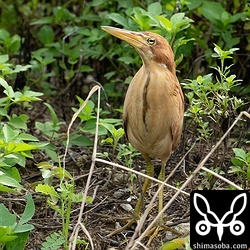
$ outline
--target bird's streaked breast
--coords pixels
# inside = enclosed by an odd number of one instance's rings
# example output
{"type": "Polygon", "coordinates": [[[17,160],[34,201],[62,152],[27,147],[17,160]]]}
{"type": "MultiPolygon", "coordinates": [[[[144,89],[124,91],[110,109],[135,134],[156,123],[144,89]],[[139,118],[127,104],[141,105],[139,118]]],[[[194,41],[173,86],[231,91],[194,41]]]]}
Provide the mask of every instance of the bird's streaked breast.
{"type": "Polygon", "coordinates": [[[124,112],[123,119],[125,124],[127,136],[131,144],[138,150],[143,153],[146,152],[151,152],[151,156],[161,158],[169,156],[172,151],[173,136],[172,129],[174,127],[179,131],[181,131],[182,121],[180,109],[183,104],[179,95],[176,95],[177,88],[179,83],[175,75],[173,78],[172,73],[163,68],[149,72],[146,69],[144,65],[142,67],[133,79],[127,92],[124,104],[124,112]],[[177,123],[180,123],[180,128],[177,128],[177,123]],[[171,124],[176,122],[176,126],[171,124]],[[139,82],[138,79],[142,79],[139,82]]]}

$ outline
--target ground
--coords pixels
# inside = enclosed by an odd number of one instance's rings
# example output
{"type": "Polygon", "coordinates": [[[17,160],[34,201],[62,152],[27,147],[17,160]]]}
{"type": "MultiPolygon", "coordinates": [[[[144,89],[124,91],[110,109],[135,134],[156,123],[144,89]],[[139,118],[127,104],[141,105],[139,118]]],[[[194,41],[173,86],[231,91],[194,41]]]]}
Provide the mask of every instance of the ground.
{"type": "MultiPolygon", "coordinates": [[[[133,234],[136,225],[133,225],[123,232],[108,238],[107,235],[115,230],[119,218],[131,216],[131,214],[123,209],[120,205],[126,203],[134,207],[136,202],[136,197],[138,197],[143,180],[142,178],[137,178],[132,182],[128,182],[129,174],[121,170],[117,169],[113,175],[115,175],[108,180],[111,172],[109,166],[104,166],[98,163],[95,168],[91,183],[91,187],[88,194],[92,197],[95,192],[95,197],[92,203],[87,205],[84,211],[84,218],[85,226],[89,232],[94,242],[95,248],[101,250],[113,248],[114,249],[124,249],[128,240],[133,234]],[[118,198],[114,195],[118,192],[125,193],[118,198]],[[130,196],[135,196],[130,203],[126,201],[130,196]]],[[[59,230],[61,227],[60,217],[46,205],[46,198],[39,195],[35,195],[34,191],[34,186],[30,189],[30,184],[36,182],[42,181],[41,174],[38,168],[33,165],[22,170],[23,182],[34,195],[33,195],[36,206],[36,213],[32,221],[35,228],[31,233],[26,249],[41,249],[40,243],[53,232],[59,230]]],[[[189,215],[189,198],[184,195],[180,195],[167,211],[165,220],[167,224],[182,222],[188,221],[189,215]]],[[[79,167],[73,162],[67,162],[67,166],[72,166],[71,170],[75,176],[76,192],[81,192],[84,188],[88,174],[91,162],[85,159],[85,162],[79,167]]],[[[167,232],[162,231],[153,243],[152,249],[157,249],[161,243],[178,236],[175,235],[171,238],[167,232]],[[154,243],[158,247],[154,248],[154,243]]],[[[78,203],[73,206],[71,224],[72,229],[77,220],[80,204],[78,203]]],[[[151,211],[144,229],[153,219],[157,212],[157,202],[151,211]]],[[[154,193],[157,189],[157,185],[153,185],[145,198],[145,203],[149,202],[154,193]]],[[[175,177],[172,178],[171,182],[180,182],[185,180],[185,175],[178,171],[175,177]]],[[[138,158],[135,169],[144,171],[144,162],[139,156],[138,158]]],[[[165,189],[165,201],[167,202],[175,192],[170,189],[165,189]]],[[[87,237],[81,232],[78,235],[87,241],[87,237]]],[[[126,223],[121,221],[120,226],[126,223]]],[[[159,168],[159,162],[156,162],[159,168]]]]}
{"type": "MultiPolygon", "coordinates": [[[[97,162],[94,169],[88,193],[93,199],[92,203],[86,205],[83,214],[82,220],[93,241],[96,250],[120,249],[124,249],[134,232],[136,225],[133,225],[122,232],[109,238],[107,235],[114,231],[117,226],[123,226],[125,222],[118,220],[121,218],[131,216],[131,212],[125,211],[120,204],[130,204],[133,208],[139,195],[143,181],[143,178],[137,176],[131,179],[131,174],[118,168],[114,170],[112,166],[103,164],[97,162]]],[[[34,225],[35,229],[31,231],[28,243],[25,249],[30,250],[41,249],[41,243],[55,231],[61,230],[61,223],[60,216],[47,205],[45,197],[35,192],[35,186],[43,181],[40,171],[36,165],[36,163],[49,160],[43,152],[34,152],[34,160],[28,160],[26,168],[19,168],[22,179],[22,185],[32,194],[36,209],[35,214],[30,222],[34,225]]],[[[184,157],[193,142],[187,139],[190,137],[188,130],[184,131],[183,136],[179,148],[170,158],[166,166],[166,177],[182,158],[180,166],[168,182],[170,184],[176,187],[180,187],[190,173],[195,169],[202,158],[207,153],[206,149],[202,154],[197,153],[197,148],[203,148],[199,143],[195,151],[190,153],[184,157]]],[[[83,192],[87,181],[91,164],[92,149],[88,148],[72,147],[66,159],[66,169],[74,176],[76,189],[75,192],[83,192]]],[[[164,223],[172,228],[189,222],[189,196],[181,193],[174,201],[164,214],[164,223]]],[[[13,212],[21,214],[25,206],[25,192],[20,195],[3,195],[2,198],[6,206],[13,212]]],[[[180,230],[180,236],[162,230],[152,243],[149,249],[159,249],[163,243],[177,237],[184,237],[188,235],[188,230],[180,230]]],[[[189,194],[193,189],[202,188],[208,188],[208,181],[213,187],[215,181],[209,179],[207,175],[201,173],[189,183],[185,191],[189,194]]],[[[70,234],[76,224],[81,204],[76,202],[71,209],[70,234]]],[[[138,171],[145,172],[144,161],[140,155],[134,159],[133,168],[138,171]]],[[[157,189],[157,185],[153,182],[145,198],[144,210],[150,201],[157,189]]],[[[147,218],[146,222],[143,227],[142,232],[156,216],[157,212],[157,203],[156,201],[147,218]]],[[[170,188],[165,188],[164,197],[165,204],[173,195],[176,191],[170,188]]],[[[160,163],[158,160],[154,160],[155,170],[155,179],[159,171],[160,163]]],[[[225,154],[223,165],[229,165],[230,154],[225,154]]],[[[79,238],[88,241],[87,235],[80,231],[79,238]]],[[[97,152],[103,152],[108,150],[107,148],[99,147],[97,152]]],[[[85,245],[76,249],[91,249],[90,244],[87,248],[85,245]]],[[[59,154],[63,156],[65,148],[61,147],[59,154]]],[[[58,187],[59,182],[56,179],[53,186],[58,187]]],[[[149,238],[145,238],[142,243],[146,243],[149,238]]],[[[220,188],[224,188],[224,184],[219,184],[220,188]]],[[[209,164],[213,164],[214,160],[212,158],[209,164]]],[[[141,246],[137,249],[143,249],[141,246]]]]}

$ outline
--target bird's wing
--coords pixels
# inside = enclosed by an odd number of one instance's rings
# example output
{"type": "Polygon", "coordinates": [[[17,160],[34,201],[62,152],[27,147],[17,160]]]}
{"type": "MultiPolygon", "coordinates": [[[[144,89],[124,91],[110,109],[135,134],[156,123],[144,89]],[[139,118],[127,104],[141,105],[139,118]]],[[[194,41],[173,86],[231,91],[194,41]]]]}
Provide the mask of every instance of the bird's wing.
{"type": "Polygon", "coordinates": [[[176,94],[176,98],[180,99],[179,100],[179,101],[175,103],[178,103],[179,107],[179,112],[176,113],[176,117],[173,122],[171,126],[172,137],[173,139],[172,147],[172,151],[176,150],[176,149],[178,146],[180,139],[182,131],[183,118],[184,108],[184,96],[180,86],[178,82],[175,87],[176,94]]]}

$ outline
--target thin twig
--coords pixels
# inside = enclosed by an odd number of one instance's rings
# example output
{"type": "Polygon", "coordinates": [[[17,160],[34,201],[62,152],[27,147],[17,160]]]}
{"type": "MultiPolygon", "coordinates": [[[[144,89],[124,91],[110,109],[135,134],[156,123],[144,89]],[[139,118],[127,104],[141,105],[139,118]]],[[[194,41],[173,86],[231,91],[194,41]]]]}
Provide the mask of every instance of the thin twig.
{"type": "Polygon", "coordinates": [[[79,114],[85,106],[90,98],[93,94],[95,92],[99,89],[100,89],[100,87],[96,85],[91,89],[91,90],[88,95],[85,101],[84,102],[73,116],[67,130],[67,138],[65,152],[63,158],[63,167],[65,170],[66,155],[67,157],[69,143],[70,137],[70,130],[74,122],[78,116],[79,114]]]}
{"type": "Polygon", "coordinates": [[[206,168],[206,167],[203,166],[201,169],[211,174],[227,183],[232,186],[239,190],[243,190],[243,188],[242,188],[229,180],[217,173],[211,170],[206,168]]]}
{"type": "Polygon", "coordinates": [[[78,115],[84,107],[89,99],[93,94],[94,92],[98,90],[98,106],[97,110],[96,131],[92,158],[92,162],[89,173],[82,201],[77,223],[74,228],[73,232],[70,238],[70,243],[71,241],[73,245],[70,249],[75,250],[76,246],[77,238],[80,227],[81,227],[89,239],[91,246],[92,249],[94,250],[94,245],[91,237],[86,228],[81,223],[83,211],[85,206],[88,190],[93,172],[94,170],[95,162],[93,159],[95,159],[97,150],[98,132],[99,119],[100,103],[100,87],[96,85],[90,91],[88,96],[84,102],[81,106],[73,116],[68,128],[67,133],[67,140],[65,153],[63,159],[63,165],[65,168],[65,160],[69,143],[69,132],[72,125],[78,115]]]}
{"type": "MultiPolygon", "coordinates": [[[[145,174],[130,168],[126,167],[122,165],[111,162],[103,159],[97,158],[94,160],[97,162],[102,162],[102,163],[110,165],[127,171],[136,174],[145,178],[147,178],[153,181],[161,184],[175,190],[179,190],[179,189],[171,185],[157,179],[149,176],[145,174]]],[[[182,193],[189,196],[189,193],[186,192],[182,190],[181,193],[182,193]]]]}

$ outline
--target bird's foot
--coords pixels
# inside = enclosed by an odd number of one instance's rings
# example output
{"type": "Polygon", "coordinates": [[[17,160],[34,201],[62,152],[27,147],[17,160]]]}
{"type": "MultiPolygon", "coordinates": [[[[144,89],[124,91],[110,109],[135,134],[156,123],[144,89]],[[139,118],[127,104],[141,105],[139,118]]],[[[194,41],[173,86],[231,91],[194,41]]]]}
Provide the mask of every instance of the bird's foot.
{"type": "Polygon", "coordinates": [[[138,222],[138,218],[135,216],[131,216],[133,217],[119,218],[115,219],[118,221],[122,221],[127,223],[124,226],[120,227],[106,236],[107,238],[108,236],[108,238],[113,236],[114,235],[118,234],[122,232],[133,225],[133,224],[137,224],[138,222]]]}
{"type": "Polygon", "coordinates": [[[145,237],[149,237],[149,239],[146,245],[148,247],[149,247],[155,238],[156,238],[160,231],[169,231],[173,233],[174,234],[180,235],[180,233],[172,228],[171,228],[167,226],[162,225],[158,225],[156,226],[155,226],[149,230],[145,237]]]}

